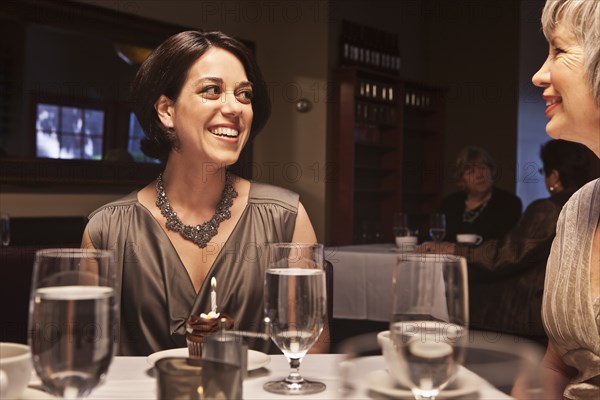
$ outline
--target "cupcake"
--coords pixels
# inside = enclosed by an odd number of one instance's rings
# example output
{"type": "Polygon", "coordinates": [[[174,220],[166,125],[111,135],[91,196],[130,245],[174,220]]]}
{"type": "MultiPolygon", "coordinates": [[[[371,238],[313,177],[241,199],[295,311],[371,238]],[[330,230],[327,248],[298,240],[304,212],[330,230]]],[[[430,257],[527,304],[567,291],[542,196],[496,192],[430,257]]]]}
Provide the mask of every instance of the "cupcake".
{"type": "Polygon", "coordinates": [[[199,315],[191,315],[187,322],[187,332],[186,339],[190,358],[200,358],[202,355],[202,345],[204,337],[215,333],[221,329],[231,329],[234,324],[233,318],[224,313],[216,314],[216,316],[209,314],[204,314],[199,315]]]}

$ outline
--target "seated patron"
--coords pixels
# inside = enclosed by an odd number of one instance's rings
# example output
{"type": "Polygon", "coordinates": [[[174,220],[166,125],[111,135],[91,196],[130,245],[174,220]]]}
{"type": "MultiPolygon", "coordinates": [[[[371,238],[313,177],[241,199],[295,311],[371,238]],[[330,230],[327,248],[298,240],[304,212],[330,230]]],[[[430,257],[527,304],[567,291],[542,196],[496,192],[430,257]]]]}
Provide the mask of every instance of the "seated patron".
{"type": "Polygon", "coordinates": [[[455,168],[455,177],[461,190],[446,197],[443,201],[440,211],[446,215],[446,239],[450,241],[456,240],[456,235],[465,233],[478,234],[484,239],[498,239],[510,230],[516,223],[521,215],[522,203],[517,196],[507,191],[494,186],[493,182],[497,169],[495,162],[486,151],[478,147],[471,147],[463,148],[457,157],[455,168]]]}
{"type": "Polygon", "coordinates": [[[528,206],[515,227],[499,239],[485,240],[480,246],[474,247],[467,244],[441,243],[426,242],[416,251],[425,252],[450,253],[466,257],[469,265],[469,285],[470,323],[473,328],[497,331],[530,338],[543,343],[547,341],[541,317],[541,310],[546,264],[555,233],[557,220],[562,207],[572,194],[589,180],[591,155],[586,147],[576,143],[559,140],[553,140],[542,146],[540,154],[543,164],[542,174],[550,197],[536,200],[528,206]]]}

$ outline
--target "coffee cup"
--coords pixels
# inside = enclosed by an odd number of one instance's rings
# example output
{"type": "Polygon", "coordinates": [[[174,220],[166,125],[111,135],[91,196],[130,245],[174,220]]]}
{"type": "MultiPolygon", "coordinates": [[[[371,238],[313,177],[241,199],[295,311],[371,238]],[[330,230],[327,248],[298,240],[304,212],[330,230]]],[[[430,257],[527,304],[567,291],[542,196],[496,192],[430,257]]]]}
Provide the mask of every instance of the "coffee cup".
{"type": "Polygon", "coordinates": [[[32,369],[31,352],[29,347],[23,344],[3,342],[0,345],[0,398],[5,399],[15,399],[20,397],[27,387],[31,377],[32,369]]]}
{"type": "Polygon", "coordinates": [[[480,245],[483,240],[482,236],[475,234],[457,234],[456,237],[458,243],[462,243],[474,245],[480,245]]]}
{"type": "Polygon", "coordinates": [[[403,248],[413,246],[414,248],[417,244],[417,237],[415,236],[396,236],[395,239],[396,246],[399,248],[403,248]]]}
{"type": "Polygon", "coordinates": [[[401,353],[395,349],[392,340],[391,335],[389,330],[388,330],[377,333],[377,342],[381,348],[385,363],[391,377],[399,384],[404,387],[411,387],[410,379],[407,379],[408,373],[408,367],[406,362],[401,355],[401,353]]]}

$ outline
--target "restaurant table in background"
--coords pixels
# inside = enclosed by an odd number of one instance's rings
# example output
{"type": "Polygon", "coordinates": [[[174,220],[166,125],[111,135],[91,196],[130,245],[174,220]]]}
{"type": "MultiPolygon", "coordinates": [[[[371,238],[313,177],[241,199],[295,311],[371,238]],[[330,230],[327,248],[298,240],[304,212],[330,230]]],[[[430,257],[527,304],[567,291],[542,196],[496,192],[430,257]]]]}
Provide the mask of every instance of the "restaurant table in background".
{"type": "Polygon", "coordinates": [[[395,244],[367,244],[358,245],[331,247],[325,248],[325,257],[334,265],[334,291],[333,318],[342,319],[380,321],[388,322],[390,318],[392,295],[392,274],[393,268],[396,263],[399,251],[395,244]]]}
{"type": "MultiPolygon", "coordinates": [[[[289,364],[283,355],[272,355],[270,364],[263,368],[250,372],[243,385],[244,399],[319,399],[357,399],[380,398],[382,396],[369,391],[366,381],[362,378],[354,381],[355,389],[353,393],[341,392],[341,381],[339,377],[339,363],[345,360],[345,356],[338,354],[308,354],[302,364],[302,374],[308,379],[312,378],[324,382],[327,386],[325,391],[317,394],[302,396],[288,396],[271,394],[262,389],[263,384],[270,380],[283,377],[288,374],[289,364]]],[[[153,373],[145,357],[115,357],[108,374],[106,382],[100,386],[90,395],[88,399],[135,399],[139,400],[150,399],[156,399],[156,380],[152,377],[153,373]]],[[[472,374],[476,379],[479,395],[472,397],[480,400],[487,399],[509,399],[510,397],[493,387],[483,379],[477,377],[472,374]]],[[[369,357],[369,367],[377,369],[385,368],[383,356],[369,357]]],[[[372,371],[364,370],[363,377],[372,371]]]]}

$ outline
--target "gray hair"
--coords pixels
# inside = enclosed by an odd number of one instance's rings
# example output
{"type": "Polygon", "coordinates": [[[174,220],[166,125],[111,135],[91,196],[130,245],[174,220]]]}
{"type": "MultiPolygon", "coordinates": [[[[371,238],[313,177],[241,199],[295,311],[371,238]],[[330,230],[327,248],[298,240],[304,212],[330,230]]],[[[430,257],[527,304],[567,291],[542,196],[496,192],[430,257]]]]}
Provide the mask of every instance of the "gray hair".
{"type": "Polygon", "coordinates": [[[547,0],[542,15],[542,25],[544,34],[549,41],[558,24],[560,24],[574,34],[577,41],[583,47],[584,55],[584,64],[585,76],[598,106],[600,106],[600,0],[547,0]]]}
{"type": "Polygon", "coordinates": [[[466,170],[470,168],[473,164],[477,164],[479,163],[487,165],[491,172],[492,179],[496,179],[497,165],[489,153],[481,147],[473,146],[467,146],[461,150],[457,156],[455,163],[455,177],[459,185],[462,186],[462,177],[466,170]]]}

